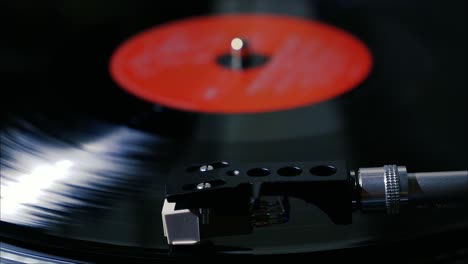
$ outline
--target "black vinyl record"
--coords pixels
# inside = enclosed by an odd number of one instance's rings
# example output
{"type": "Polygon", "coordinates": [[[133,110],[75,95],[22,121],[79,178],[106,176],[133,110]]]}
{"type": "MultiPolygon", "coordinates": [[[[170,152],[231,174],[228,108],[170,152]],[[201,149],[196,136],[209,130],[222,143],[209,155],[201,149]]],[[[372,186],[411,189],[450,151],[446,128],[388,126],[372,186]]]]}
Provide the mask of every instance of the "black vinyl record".
{"type": "MultiPolygon", "coordinates": [[[[34,250],[90,262],[121,258],[133,262],[173,257],[163,233],[161,213],[168,176],[174,165],[227,160],[253,162],[345,160],[350,169],[395,164],[405,165],[413,171],[438,171],[465,170],[468,162],[468,109],[466,103],[468,98],[467,7],[465,1],[278,1],[200,1],[192,2],[124,1],[17,1],[3,4],[4,37],[0,45],[2,81],[2,104],[4,111],[1,127],[1,207],[2,241],[34,250]],[[363,82],[347,92],[324,101],[285,110],[250,113],[208,113],[182,110],[143,100],[125,91],[111,78],[108,67],[112,54],[125,40],[146,29],[182,19],[233,13],[285,15],[328,24],[350,33],[366,45],[372,56],[372,69],[363,82]]],[[[429,261],[436,256],[442,261],[468,257],[466,242],[459,242],[468,230],[468,210],[430,210],[393,217],[353,212],[353,225],[336,225],[319,209],[298,199],[291,199],[290,220],[284,224],[254,229],[252,234],[211,238],[212,250],[217,253],[242,255],[311,254],[319,258],[334,256],[359,256],[366,248],[385,253],[388,249],[407,253],[410,259],[429,261]],[[420,255],[407,249],[415,242],[433,250],[420,255]]]]}

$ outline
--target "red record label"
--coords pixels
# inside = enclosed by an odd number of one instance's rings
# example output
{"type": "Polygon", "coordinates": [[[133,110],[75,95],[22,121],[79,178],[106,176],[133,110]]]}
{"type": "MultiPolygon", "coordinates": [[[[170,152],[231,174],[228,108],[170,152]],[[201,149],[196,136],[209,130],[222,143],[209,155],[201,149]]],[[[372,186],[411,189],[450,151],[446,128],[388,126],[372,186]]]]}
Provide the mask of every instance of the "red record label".
{"type": "Polygon", "coordinates": [[[289,109],[321,102],[338,96],[354,88],[366,78],[371,69],[372,61],[368,48],[359,40],[347,32],[326,24],[293,17],[270,15],[240,15],[236,14],[195,18],[175,22],[152,28],[133,37],[121,45],[112,56],[110,63],[110,73],[113,78],[122,88],[139,97],[154,103],[181,110],[218,113],[247,113],[275,111],[289,109]],[[259,55],[267,59],[262,65],[237,70],[219,64],[219,58],[231,52],[232,40],[238,36],[248,44],[248,53],[259,55]]]}

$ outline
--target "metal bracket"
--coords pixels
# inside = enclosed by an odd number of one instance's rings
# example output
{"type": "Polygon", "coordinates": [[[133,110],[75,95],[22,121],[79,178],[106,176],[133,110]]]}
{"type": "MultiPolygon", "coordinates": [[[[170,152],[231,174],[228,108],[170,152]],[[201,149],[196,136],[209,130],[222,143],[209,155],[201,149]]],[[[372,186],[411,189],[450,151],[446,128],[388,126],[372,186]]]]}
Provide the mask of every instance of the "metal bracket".
{"type": "Polygon", "coordinates": [[[284,222],[287,207],[280,202],[290,197],[299,198],[318,207],[327,214],[335,224],[351,224],[353,185],[344,161],[310,162],[297,162],[231,163],[223,161],[189,166],[179,166],[171,173],[166,188],[165,210],[163,210],[164,227],[169,243],[193,243],[207,234],[218,235],[225,235],[226,225],[229,224],[229,230],[236,230],[236,233],[247,233],[252,231],[252,227],[284,222]],[[169,231],[173,222],[177,226],[180,221],[186,221],[186,225],[195,226],[197,222],[199,227],[183,235],[177,230],[174,235],[169,231]],[[268,201],[261,197],[270,197],[268,201]],[[167,222],[171,217],[171,224],[167,222]],[[194,234],[198,230],[198,237],[194,234]],[[268,219],[274,215],[274,219],[268,219]]]}

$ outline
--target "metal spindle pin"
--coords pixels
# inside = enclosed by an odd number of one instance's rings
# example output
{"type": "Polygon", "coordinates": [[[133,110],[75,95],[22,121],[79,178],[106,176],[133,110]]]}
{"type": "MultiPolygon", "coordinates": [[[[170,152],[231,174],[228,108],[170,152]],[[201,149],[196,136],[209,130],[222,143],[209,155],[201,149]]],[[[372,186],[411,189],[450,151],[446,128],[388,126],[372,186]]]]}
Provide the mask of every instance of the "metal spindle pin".
{"type": "Polygon", "coordinates": [[[242,39],[238,37],[236,37],[231,40],[231,65],[232,69],[239,70],[243,68],[244,67],[243,62],[244,57],[246,56],[247,46],[245,40],[242,39]]]}

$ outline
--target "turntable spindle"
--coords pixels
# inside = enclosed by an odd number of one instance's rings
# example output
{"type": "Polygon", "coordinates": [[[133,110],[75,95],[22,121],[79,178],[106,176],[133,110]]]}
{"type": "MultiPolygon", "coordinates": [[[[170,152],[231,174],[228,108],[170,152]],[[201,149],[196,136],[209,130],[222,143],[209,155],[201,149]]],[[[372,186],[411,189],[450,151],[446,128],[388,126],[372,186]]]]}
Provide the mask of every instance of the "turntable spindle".
{"type": "Polygon", "coordinates": [[[247,55],[247,44],[245,40],[238,37],[236,37],[231,40],[231,68],[235,70],[240,70],[244,68],[245,67],[244,63],[244,59],[247,55]]]}
{"type": "Polygon", "coordinates": [[[221,66],[229,69],[235,71],[243,71],[251,68],[263,66],[268,60],[268,57],[263,54],[259,54],[255,52],[250,44],[243,38],[238,37],[234,37],[230,43],[229,51],[223,54],[217,58],[217,63],[221,66]]]}

